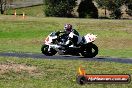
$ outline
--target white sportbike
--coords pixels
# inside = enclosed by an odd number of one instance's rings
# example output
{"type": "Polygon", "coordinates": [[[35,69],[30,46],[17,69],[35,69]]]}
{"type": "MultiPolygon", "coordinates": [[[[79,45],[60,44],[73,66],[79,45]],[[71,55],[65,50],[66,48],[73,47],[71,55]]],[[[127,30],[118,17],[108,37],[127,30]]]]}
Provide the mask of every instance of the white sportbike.
{"type": "Polygon", "coordinates": [[[82,37],[80,36],[75,35],[72,31],[67,37],[67,40],[65,34],[62,32],[61,31],[59,35],[57,32],[52,32],[52,33],[48,35],[46,39],[45,38],[44,43],[41,48],[42,53],[47,56],[52,56],[56,54],[58,51],[58,54],[63,55],[72,55],[77,56],[81,55],[88,58],[92,58],[96,56],[98,53],[98,47],[94,44],[93,43],[97,37],[97,35],[92,34],[88,34],[82,37]]]}

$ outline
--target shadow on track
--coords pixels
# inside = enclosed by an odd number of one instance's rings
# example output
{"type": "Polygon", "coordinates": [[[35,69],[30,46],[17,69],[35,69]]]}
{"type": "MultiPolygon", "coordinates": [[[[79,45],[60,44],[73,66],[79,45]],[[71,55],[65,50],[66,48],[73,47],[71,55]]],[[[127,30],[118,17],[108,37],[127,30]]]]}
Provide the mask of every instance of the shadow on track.
{"type": "Polygon", "coordinates": [[[114,62],[123,63],[132,64],[132,59],[122,58],[117,58],[103,57],[88,58],[84,58],[80,56],[56,56],[58,55],[52,56],[46,56],[42,54],[38,53],[17,53],[19,52],[15,53],[17,52],[12,53],[8,52],[10,53],[2,52],[0,52],[0,56],[8,57],[12,57],[27,58],[42,59],[53,59],[68,60],[81,60],[90,61],[94,61],[109,62],[114,62]]]}

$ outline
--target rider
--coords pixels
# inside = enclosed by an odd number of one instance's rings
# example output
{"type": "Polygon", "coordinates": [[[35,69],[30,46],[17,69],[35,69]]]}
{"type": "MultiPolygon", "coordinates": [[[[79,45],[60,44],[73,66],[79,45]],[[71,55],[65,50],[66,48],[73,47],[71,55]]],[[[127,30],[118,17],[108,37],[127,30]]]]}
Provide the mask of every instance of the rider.
{"type": "Polygon", "coordinates": [[[72,32],[76,35],[80,36],[79,35],[79,33],[74,29],[73,29],[71,24],[65,24],[64,26],[64,30],[65,34],[69,34],[68,35],[72,32]]]}
{"type": "Polygon", "coordinates": [[[77,45],[79,33],[74,29],[73,29],[71,24],[65,24],[64,27],[64,33],[63,38],[65,38],[65,44],[63,45],[68,46],[69,46],[73,44],[74,45],[76,46],[77,45]],[[69,36],[69,34],[72,33],[74,34],[72,40],[69,36]],[[72,41],[72,42],[71,43],[71,41],[72,41]]]}

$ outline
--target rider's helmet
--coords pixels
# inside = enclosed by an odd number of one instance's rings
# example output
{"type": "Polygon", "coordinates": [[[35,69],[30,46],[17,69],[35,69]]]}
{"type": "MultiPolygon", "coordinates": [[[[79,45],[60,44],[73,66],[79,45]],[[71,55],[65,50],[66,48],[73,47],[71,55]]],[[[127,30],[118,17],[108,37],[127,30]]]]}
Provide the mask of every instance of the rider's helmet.
{"type": "Polygon", "coordinates": [[[64,26],[64,30],[66,33],[70,33],[72,30],[72,25],[70,24],[65,24],[64,26]]]}

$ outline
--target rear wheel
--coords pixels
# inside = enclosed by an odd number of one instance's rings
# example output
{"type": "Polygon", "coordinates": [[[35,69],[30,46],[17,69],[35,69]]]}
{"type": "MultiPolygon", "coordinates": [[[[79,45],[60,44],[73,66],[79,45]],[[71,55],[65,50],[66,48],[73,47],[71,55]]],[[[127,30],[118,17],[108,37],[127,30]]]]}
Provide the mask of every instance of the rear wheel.
{"type": "Polygon", "coordinates": [[[87,45],[86,44],[86,48],[85,46],[81,54],[81,55],[88,58],[92,58],[96,56],[98,53],[98,48],[95,44],[91,43],[87,45]]]}
{"type": "Polygon", "coordinates": [[[52,48],[51,48],[49,52],[48,50],[49,46],[47,45],[42,45],[41,50],[44,55],[48,56],[52,56],[56,54],[58,52],[52,48]]]}

